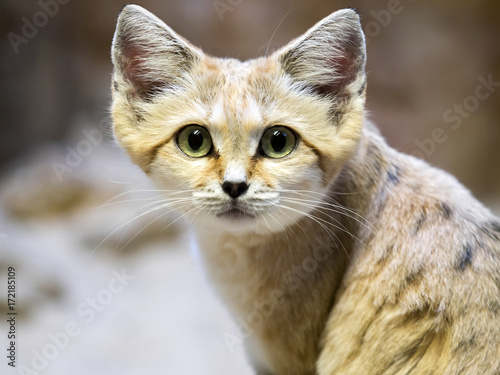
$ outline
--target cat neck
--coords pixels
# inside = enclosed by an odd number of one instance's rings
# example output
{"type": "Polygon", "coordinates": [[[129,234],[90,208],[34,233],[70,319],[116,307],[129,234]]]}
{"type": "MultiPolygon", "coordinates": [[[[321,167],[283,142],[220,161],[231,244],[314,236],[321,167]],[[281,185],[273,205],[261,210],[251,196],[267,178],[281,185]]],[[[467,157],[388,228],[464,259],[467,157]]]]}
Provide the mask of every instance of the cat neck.
{"type": "Polygon", "coordinates": [[[362,232],[366,232],[367,225],[373,227],[377,220],[379,214],[382,210],[392,187],[398,184],[401,172],[400,165],[406,163],[401,159],[405,156],[388,146],[377,128],[371,123],[366,120],[357,150],[344,166],[338,177],[330,190],[330,196],[342,203],[345,207],[357,213],[365,223],[357,228],[362,232]]]}

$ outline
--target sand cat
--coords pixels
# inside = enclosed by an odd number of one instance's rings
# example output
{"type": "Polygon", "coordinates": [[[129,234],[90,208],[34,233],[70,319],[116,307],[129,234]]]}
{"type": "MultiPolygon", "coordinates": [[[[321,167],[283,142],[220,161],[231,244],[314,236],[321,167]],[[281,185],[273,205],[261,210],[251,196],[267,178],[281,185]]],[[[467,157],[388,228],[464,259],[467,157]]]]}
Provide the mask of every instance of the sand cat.
{"type": "Polygon", "coordinates": [[[271,55],[244,62],[210,57],[188,42],[152,14],[138,6],[129,5],[120,14],[112,48],[114,66],[112,111],[116,138],[137,165],[165,192],[165,202],[191,220],[205,269],[217,291],[244,330],[247,353],[257,374],[274,375],[500,374],[500,222],[450,175],[389,147],[374,126],[365,119],[365,42],[358,15],[352,10],[340,10],[323,19],[303,35],[271,55]]]}

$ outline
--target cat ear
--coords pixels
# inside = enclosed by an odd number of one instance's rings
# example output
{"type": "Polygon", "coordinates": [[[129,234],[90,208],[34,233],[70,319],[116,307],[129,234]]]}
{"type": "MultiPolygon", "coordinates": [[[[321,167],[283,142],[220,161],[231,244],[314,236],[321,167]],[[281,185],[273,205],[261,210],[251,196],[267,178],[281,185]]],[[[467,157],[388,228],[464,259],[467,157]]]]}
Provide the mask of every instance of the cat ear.
{"type": "Polygon", "coordinates": [[[304,83],[316,93],[323,96],[327,95],[331,96],[346,95],[363,92],[365,82],[365,66],[366,58],[365,39],[361,27],[359,16],[352,9],[345,9],[334,13],[319,22],[303,35],[275,53],[284,71],[295,79],[304,83]]]}
{"type": "Polygon", "coordinates": [[[177,34],[158,18],[140,6],[134,5],[126,5],[119,16],[112,46],[112,59],[114,66],[114,86],[115,90],[132,87],[132,93],[144,100],[148,100],[156,94],[175,85],[181,78],[203,54],[200,50],[190,44],[177,34]]]}

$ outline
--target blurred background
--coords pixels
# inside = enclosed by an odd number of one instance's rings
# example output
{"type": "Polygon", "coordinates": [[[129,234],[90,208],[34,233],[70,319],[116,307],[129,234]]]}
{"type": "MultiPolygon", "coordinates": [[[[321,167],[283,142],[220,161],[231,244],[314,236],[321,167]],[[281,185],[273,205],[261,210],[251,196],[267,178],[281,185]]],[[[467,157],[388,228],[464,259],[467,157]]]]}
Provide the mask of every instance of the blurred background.
{"type": "MultiPolygon", "coordinates": [[[[110,47],[117,16],[125,2],[116,0],[48,0],[32,1],[0,0],[0,201],[0,280],[6,283],[8,265],[17,268],[17,364],[44,374],[251,374],[239,344],[229,340],[237,331],[231,319],[212,293],[189,249],[189,238],[183,222],[167,210],[147,213],[158,203],[146,178],[111,140],[109,112],[111,72],[110,47]],[[65,330],[74,323],[77,328],[71,337],[65,330]]],[[[356,1],[228,0],[135,1],[157,15],[176,31],[212,55],[249,59],[277,49],[335,10],[349,6],[358,9],[368,41],[368,106],[371,119],[377,124],[390,144],[399,150],[416,155],[453,174],[498,215],[500,205],[500,3],[488,0],[462,1],[360,0],[356,1]]],[[[2,318],[0,340],[7,345],[7,326],[2,318]]],[[[2,360],[0,373],[17,373],[2,360]]],[[[3,292],[1,313],[6,316],[6,296],[3,292]]]]}

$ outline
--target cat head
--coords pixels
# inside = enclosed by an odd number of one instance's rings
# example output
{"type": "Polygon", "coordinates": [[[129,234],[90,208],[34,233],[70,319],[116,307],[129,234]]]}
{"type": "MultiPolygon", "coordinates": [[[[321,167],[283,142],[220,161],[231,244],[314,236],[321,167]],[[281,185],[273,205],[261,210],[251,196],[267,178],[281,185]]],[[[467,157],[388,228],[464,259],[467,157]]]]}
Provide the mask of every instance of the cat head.
{"type": "Polygon", "coordinates": [[[219,59],[207,55],[177,34],[158,18],[139,6],[129,5],[124,8],[119,17],[112,48],[114,69],[112,90],[113,96],[112,112],[115,136],[133,160],[165,193],[165,201],[198,225],[232,231],[277,231],[295,222],[314,209],[314,205],[303,203],[306,196],[321,197],[331,186],[345,162],[353,155],[359,141],[364,115],[365,89],[365,43],[358,16],[353,10],[337,11],[319,22],[303,35],[269,56],[243,62],[233,59],[219,59]]]}

